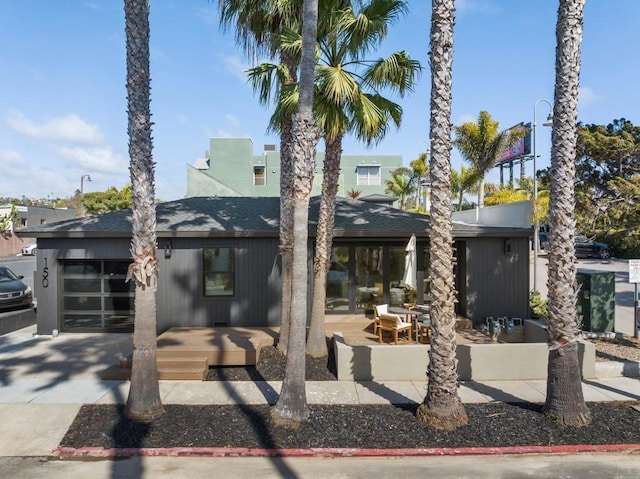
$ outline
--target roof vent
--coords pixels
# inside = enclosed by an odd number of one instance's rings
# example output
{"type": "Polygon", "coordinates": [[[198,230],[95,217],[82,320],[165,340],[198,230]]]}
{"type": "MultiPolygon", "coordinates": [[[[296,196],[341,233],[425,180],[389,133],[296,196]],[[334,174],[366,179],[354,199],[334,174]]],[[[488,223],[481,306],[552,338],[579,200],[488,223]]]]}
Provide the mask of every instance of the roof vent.
{"type": "Polygon", "coordinates": [[[264,144],[264,146],[263,151],[265,152],[269,151],[274,152],[276,151],[276,145],[274,144],[264,144]]]}

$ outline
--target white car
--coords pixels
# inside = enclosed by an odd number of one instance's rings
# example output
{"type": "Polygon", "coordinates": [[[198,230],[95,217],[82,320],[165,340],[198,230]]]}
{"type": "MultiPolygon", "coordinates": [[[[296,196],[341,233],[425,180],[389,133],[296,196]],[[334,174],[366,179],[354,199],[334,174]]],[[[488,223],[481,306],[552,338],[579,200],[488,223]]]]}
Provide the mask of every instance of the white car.
{"type": "Polygon", "coordinates": [[[36,255],[37,251],[37,243],[30,243],[32,244],[25,245],[22,249],[22,255],[25,256],[29,256],[36,255]]]}

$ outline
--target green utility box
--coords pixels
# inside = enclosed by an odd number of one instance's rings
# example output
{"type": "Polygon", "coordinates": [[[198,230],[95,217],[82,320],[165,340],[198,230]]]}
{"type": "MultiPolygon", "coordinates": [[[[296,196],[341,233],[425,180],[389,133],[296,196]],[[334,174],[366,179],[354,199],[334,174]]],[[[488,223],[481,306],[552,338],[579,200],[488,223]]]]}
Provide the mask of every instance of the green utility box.
{"type": "Polygon", "coordinates": [[[614,272],[578,269],[577,274],[578,291],[577,302],[577,312],[581,325],[582,330],[592,332],[613,332],[615,328],[615,276],[614,272]]]}

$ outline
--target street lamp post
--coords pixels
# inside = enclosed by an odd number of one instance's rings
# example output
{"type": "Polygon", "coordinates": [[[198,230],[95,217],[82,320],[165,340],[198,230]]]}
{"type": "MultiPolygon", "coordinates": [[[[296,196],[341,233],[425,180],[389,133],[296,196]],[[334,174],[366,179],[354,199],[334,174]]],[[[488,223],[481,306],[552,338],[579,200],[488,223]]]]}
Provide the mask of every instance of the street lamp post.
{"type": "Polygon", "coordinates": [[[87,183],[88,182],[92,181],[90,175],[88,174],[82,174],[81,177],[80,198],[80,217],[84,217],[83,197],[84,193],[83,186],[84,188],[84,180],[86,179],[87,183]]]}
{"type": "MultiPolygon", "coordinates": [[[[536,115],[537,107],[540,102],[546,103],[550,107],[550,112],[543,126],[552,126],[553,107],[550,101],[545,99],[539,99],[534,103],[533,122],[533,191],[534,211],[538,198],[537,175],[537,140],[536,129],[537,131],[536,115]]],[[[537,260],[539,252],[539,224],[537,212],[536,212],[534,220],[534,235],[533,239],[534,249],[533,278],[533,290],[537,292],[537,260]]]]}

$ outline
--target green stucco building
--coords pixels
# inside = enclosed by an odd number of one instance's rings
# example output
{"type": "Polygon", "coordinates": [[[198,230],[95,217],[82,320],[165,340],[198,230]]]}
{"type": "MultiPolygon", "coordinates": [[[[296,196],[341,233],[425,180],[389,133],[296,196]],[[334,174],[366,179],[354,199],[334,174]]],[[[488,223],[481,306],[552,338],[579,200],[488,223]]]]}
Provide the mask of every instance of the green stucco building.
{"type": "MultiPolygon", "coordinates": [[[[205,154],[205,158],[197,160],[193,165],[187,165],[187,197],[208,196],[279,196],[280,166],[280,156],[275,145],[265,145],[261,154],[255,155],[253,141],[248,138],[211,138],[209,149],[205,154]]],[[[390,171],[402,166],[402,155],[342,155],[338,195],[346,197],[349,190],[360,191],[361,197],[384,194],[386,180],[391,178],[390,171]]],[[[321,189],[324,152],[317,152],[316,177],[314,181],[313,195],[320,195],[321,189]]]]}

